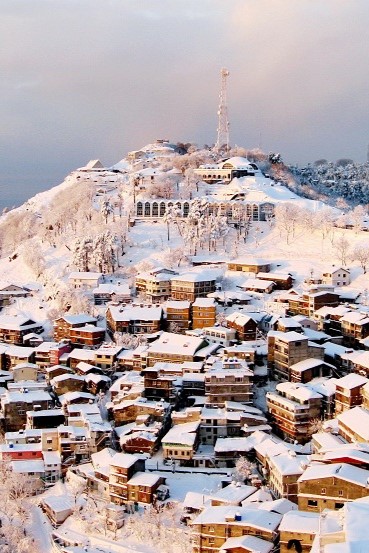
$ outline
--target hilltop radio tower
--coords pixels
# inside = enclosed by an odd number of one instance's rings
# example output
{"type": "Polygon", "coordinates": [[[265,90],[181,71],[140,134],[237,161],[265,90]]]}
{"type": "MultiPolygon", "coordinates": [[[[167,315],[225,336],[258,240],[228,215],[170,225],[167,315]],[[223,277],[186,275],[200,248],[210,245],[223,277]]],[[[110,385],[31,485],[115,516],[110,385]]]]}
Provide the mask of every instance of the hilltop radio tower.
{"type": "Polygon", "coordinates": [[[229,151],[229,122],[228,118],[227,95],[227,78],[231,73],[225,68],[221,68],[221,89],[219,99],[218,117],[217,140],[215,147],[218,151],[224,147],[229,151]]]}

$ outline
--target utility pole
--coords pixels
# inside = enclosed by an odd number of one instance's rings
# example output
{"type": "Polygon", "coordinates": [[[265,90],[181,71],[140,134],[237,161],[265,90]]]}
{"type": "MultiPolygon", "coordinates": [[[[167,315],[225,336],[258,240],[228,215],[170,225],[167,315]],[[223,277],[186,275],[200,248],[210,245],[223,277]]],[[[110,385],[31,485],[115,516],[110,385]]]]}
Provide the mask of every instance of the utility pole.
{"type": "Polygon", "coordinates": [[[230,74],[227,68],[221,68],[221,89],[219,97],[218,117],[217,140],[215,147],[216,150],[220,150],[224,146],[228,152],[229,148],[229,121],[228,117],[227,96],[227,79],[230,74]]]}

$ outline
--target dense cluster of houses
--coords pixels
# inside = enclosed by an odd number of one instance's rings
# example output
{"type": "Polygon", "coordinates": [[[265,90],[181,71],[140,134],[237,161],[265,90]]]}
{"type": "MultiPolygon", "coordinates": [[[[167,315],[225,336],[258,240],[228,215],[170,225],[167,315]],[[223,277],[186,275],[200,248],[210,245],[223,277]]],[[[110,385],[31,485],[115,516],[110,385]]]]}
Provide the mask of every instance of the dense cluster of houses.
{"type": "MultiPolygon", "coordinates": [[[[5,441],[0,446],[0,459],[9,461],[14,471],[28,474],[36,493],[72,473],[83,479],[88,487],[108,502],[121,507],[135,503],[150,504],[165,500],[170,492],[160,469],[166,465],[213,471],[234,470],[237,459],[246,458],[254,468],[237,483],[225,482],[223,488],[208,496],[192,492],[185,498],[183,519],[192,527],[194,553],[273,551],[278,542],[281,550],[332,552],[328,544],[349,541],[351,518],[369,510],[369,423],[369,321],[369,309],[348,299],[345,290],[351,273],[343,267],[335,267],[300,290],[293,289],[293,276],[275,271],[267,260],[242,258],[228,263],[228,270],[239,272],[239,291],[221,290],[214,272],[209,269],[179,274],[166,268],[138,274],[132,287],[125,280],[111,282],[100,273],[77,273],[70,275],[70,283],[86,292],[94,304],[105,311],[106,325],[102,317],[66,313],[54,321],[52,341],[43,340],[43,324],[22,316],[0,315],[0,419],[5,441]],[[271,301],[265,301],[263,309],[253,310],[252,295],[262,293],[264,298],[274,290],[271,301]],[[146,460],[157,455],[157,470],[146,470],[146,460]],[[264,408],[260,407],[260,389],[267,383],[264,408]],[[234,306],[219,322],[216,315],[226,307],[234,306]]],[[[11,301],[30,292],[11,285],[4,292],[2,301],[11,301]]],[[[58,525],[58,503],[50,499],[44,507],[53,522],[58,525]]]]}

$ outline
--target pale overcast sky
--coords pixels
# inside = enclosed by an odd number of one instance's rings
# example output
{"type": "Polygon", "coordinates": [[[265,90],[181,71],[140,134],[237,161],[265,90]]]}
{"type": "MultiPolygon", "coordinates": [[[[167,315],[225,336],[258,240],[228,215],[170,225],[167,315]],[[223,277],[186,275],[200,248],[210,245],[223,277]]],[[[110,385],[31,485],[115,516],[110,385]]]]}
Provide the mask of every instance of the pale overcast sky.
{"type": "Polygon", "coordinates": [[[8,205],[58,183],[68,172],[95,157],[108,165],[120,160],[127,152],[160,137],[202,145],[216,141],[217,111],[221,66],[230,69],[228,96],[232,144],[278,151],[286,161],[303,163],[323,157],[334,160],[343,156],[365,161],[369,139],[368,0],[1,0],[0,7],[0,163],[0,205],[8,205]]]}

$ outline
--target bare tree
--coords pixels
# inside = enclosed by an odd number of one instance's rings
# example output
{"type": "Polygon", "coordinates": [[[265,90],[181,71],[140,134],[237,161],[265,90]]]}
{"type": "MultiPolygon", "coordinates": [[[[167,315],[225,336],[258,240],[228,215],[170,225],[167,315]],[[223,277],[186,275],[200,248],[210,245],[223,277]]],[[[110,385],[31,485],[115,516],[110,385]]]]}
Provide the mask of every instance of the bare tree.
{"type": "Polygon", "coordinates": [[[335,251],[340,260],[340,263],[344,266],[346,266],[348,258],[349,253],[350,245],[349,241],[346,239],[344,235],[341,235],[334,243],[335,251]]]}
{"type": "Polygon", "coordinates": [[[358,244],[354,249],[352,253],[352,260],[357,260],[360,264],[360,265],[363,270],[364,274],[367,272],[367,268],[369,261],[369,247],[364,243],[360,244],[358,244]]]}

